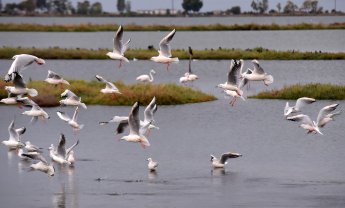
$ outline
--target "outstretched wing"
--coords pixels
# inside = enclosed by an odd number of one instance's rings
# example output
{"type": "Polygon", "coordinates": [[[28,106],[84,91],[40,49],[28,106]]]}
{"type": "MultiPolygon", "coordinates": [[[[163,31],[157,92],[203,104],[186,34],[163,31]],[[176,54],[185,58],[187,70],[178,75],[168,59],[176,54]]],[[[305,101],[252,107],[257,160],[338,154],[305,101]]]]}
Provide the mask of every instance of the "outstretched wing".
{"type": "Polygon", "coordinates": [[[319,112],[317,119],[317,123],[318,123],[328,114],[335,110],[339,104],[333,104],[326,106],[322,108],[319,112]]]}
{"type": "Polygon", "coordinates": [[[265,73],[262,67],[260,66],[258,61],[254,59],[253,61],[252,59],[252,62],[254,66],[254,71],[253,69],[254,73],[260,74],[264,74],[265,73]]]}
{"type": "Polygon", "coordinates": [[[153,113],[155,112],[153,112],[156,107],[155,108],[156,104],[156,97],[153,97],[153,98],[149,104],[145,109],[144,114],[144,122],[151,122],[153,119],[153,113]]]}
{"type": "Polygon", "coordinates": [[[170,42],[173,38],[176,32],[175,28],[173,31],[172,31],[160,41],[159,46],[160,47],[159,51],[158,51],[160,55],[162,55],[166,57],[170,57],[172,56],[171,53],[171,49],[169,44],[170,42]]]}
{"type": "Polygon", "coordinates": [[[69,122],[71,119],[66,113],[61,111],[57,111],[57,114],[60,119],[64,121],[69,122]]]}
{"type": "Polygon", "coordinates": [[[223,153],[220,159],[220,163],[225,164],[226,160],[230,158],[236,158],[242,156],[242,155],[238,153],[228,152],[227,153],[223,153]]]}
{"type": "Polygon", "coordinates": [[[305,105],[310,104],[316,101],[314,98],[302,97],[298,99],[297,98],[296,104],[296,108],[300,109],[305,106],[305,105]]]}
{"type": "Polygon", "coordinates": [[[66,155],[66,151],[65,146],[66,140],[64,134],[61,134],[60,137],[59,144],[58,142],[57,152],[60,156],[64,158],[66,155]]]}
{"type": "Polygon", "coordinates": [[[287,120],[294,121],[300,121],[304,124],[307,124],[313,126],[313,122],[308,115],[300,114],[299,115],[287,117],[287,120]]]}
{"type": "Polygon", "coordinates": [[[139,105],[137,101],[133,106],[129,115],[129,120],[130,134],[135,135],[133,134],[139,135],[140,122],[139,117],[139,105]]]}

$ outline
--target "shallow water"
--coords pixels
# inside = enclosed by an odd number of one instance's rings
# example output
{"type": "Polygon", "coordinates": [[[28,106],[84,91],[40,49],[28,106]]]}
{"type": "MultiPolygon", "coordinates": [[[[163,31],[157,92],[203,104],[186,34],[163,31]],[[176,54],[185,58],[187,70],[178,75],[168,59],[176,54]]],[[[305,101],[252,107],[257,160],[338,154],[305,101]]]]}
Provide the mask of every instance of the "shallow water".
{"type": "MultiPolygon", "coordinates": [[[[276,100],[239,100],[234,107],[230,107],[228,102],[214,86],[224,81],[229,61],[195,61],[192,66],[201,79],[194,83],[194,87],[216,95],[220,99],[213,102],[174,106],[159,106],[154,120],[161,130],[151,132],[150,140],[151,146],[143,150],[139,145],[118,141],[119,135],[114,135],[114,125],[99,126],[98,122],[110,119],[114,115],[127,115],[131,107],[89,106],[87,110],[80,110],[79,122],[86,125],[76,136],[65,123],[57,118],[56,111],[61,110],[72,114],[73,108],[45,108],[52,118],[47,121],[29,124],[29,118],[20,114],[23,110],[10,106],[1,106],[0,139],[8,138],[7,128],[11,120],[15,117],[17,127],[26,126],[27,131],[22,138],[47,149],[51,143],[56,144],[60,133],[65,133],[68,147],[79,138],[80,144],[75,150],[77,161],[74,169],[55,165],[57,172],[51,179],[41,172],[28,172],[28,164],[19,160],[14,152],[8,152],[4,146],[0,145],[0,200],[4,207],[112,207],[116,206],[123,207],[222,207],[226,206],[257,207],[343,207],[345,200],[345,167],[343,163],[345,143],[344,134],[345,119],[343,114],[323,129],[324,135],[308,135],[294,123],[283,120],[283,108],[286,101],[276,100]],[[242,153],[243,157],[231,160],[224,171],[214,170],[210,167],[210,154],[218,155],[227,151],[236,151],[242,153]],[[146,168],[148,156],[159,162],[157,174],[150,174],[146,168]]],[[[119,69],[116,62],[108,60],[96,61],[66,61],[48,60],[45,66],[32,66],[24,72],[26,78],[44,79],[47,69],[52,69],[69,78],[92,79],[95,73],[117,80],[121,79],[126,83],[132,83],[137,73],[148,72],[152,66],[158,71],[156,81],[161,82],[176,82],[187,66],[187,61],[182,61],[167,72],[164,66],[145,61],[132,62],[119,69]]],[[[313,82],[331,82],[344,85],[344,61],[260,61],[266,72],[273,74],[275,81],[269,89],[283,86],[287,84],[313,82]]],[[[319,110],[333,101],[317,101],[303,111],[315,119],[319,110]]],[[[0,73],[4,74],[11,62],[7,60],[0,60],[0,73]]],[[[262,83],[252,84],[250,94],[265,89],[262,83]]],[[[340,110],[345,105],[345,101],[338,101],[340,110]]],[[[250,61],[246,61],[245,66],[251,67],[250,61]]],[[[143,106],[139,115],[143,117],[143,106]]]]}
{"type": "MultiPolygon", "coordinates": [[[[336,52],[345,52],[345,30],[287,30],[285,31],[209,31],[205,32],[195,31],[178,31],[174,37],[174,39],[171,43],[172,49],[186,49],[190,46],[195,49],[202,49],[235,48],[244,49],[260,47],[276,50],[321,51],[336,52]]],[[[64,48],[87,48],[91,49],[107,48],[111,49],[114,32],[1,32],[0,46],[21,47],[29,47],[44,48],[57,46],[64,48]]],[[[158,49],[158,43],[168,32],[154,31],[152,32],[125,32],[124,36],[124,40],[131,38],[130,48],[141,48],[146,49],[150,44],[158,49]]]]}
{"type": "Polygon", "coordinates": [[[273,17],[238,17],[234,16],[232,17],[186,17],[187,18],[179,17],[43,17],[0,17],[0,21],[4,23],[25,23],[48,24],[78,24],[82,23],[105,24],[130,24],[147,25],[156,24],[179,25],[197,25],[220,24],[247,24],[251,23],[264,24],[270,24],[274,23],[279,24],[286,24],[309,23],[322,23],[326,24],[338,22],[344,22],[344,16],[295,16],[273,17]]]}

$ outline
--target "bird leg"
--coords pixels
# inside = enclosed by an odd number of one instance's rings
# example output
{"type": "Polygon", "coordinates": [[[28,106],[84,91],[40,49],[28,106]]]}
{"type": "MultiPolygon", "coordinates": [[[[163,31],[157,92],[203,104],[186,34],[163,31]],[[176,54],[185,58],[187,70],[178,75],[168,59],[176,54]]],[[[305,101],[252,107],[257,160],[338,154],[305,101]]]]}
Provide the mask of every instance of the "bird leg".
{"type": "Polygon", "coordinates": [[[169,69],[170,63],[167,63],[167,71],[169,71],[169,69]]]}
{"type": "Polygon", "coordinates": [[[232,108],[234,106],[237,99],[235,98],[237,97],[234,97],[234,101],[232,103],[232,108]]]}
{"type": "Polygon", "coordinates": [[[145,149],[145,145],[142,143],[140,143],[142,149],[145,149]]]}
{"type": "Polygon", "coordinates": [[[122,60],[121,59],[118,67],[121,68],[122,64],[122,60]]]}

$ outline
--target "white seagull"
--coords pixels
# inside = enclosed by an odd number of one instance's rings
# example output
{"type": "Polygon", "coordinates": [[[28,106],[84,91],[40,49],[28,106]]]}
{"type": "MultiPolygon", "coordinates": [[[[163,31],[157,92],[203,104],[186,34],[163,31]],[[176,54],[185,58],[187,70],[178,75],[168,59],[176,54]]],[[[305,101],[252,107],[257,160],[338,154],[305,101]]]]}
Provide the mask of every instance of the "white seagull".
{"type": "Polygon", "coordinates": [[[170,45],[169,44],[170,42],[173,38],[176,32],[175,28],[173,31],[172,31],[160,41],[159,46],[160,49],[158,51],[159,55],[157,56],[151,57],[151,60],[155,62],[160,63],[167,64],[167,70],[169,69],[170,63],[174,62],[178,62],[180,60],[176,57],[174,58],[170,58],[172,57],[170,45]]]}
{"type": "Polygon", "coordinates": [[[38,94],[37,90],[32,88],[27,88],[25,82],[24,82],[22,77],[18,72],[14,72],[13,74],[12,72],[12,78],[14,86],[5,86],[5,90],[9,93],[14,95],[21,96],[25,94],[27,94],[31,96],[32,97],[37,96],[38,94]]]}
{"type": "Polygon", "coordinates": [[[64,99],[59,101],[61,105],[78,106],[80,106],[84,108],[85,109],[87,109],[87,107],[84,102],[83,104],[81,101],[81,97],[76,96],[73,92],[67,89],[61,94],[61,97],[66,98],[64,99]]]}
{"type": "Polygon", "coordinates": [[[252,62],[254,66],[254,70],[250,71],[253,73],[243,73],[241,76],[241,77],[249,80],[250,81],[263,81],[266,86],[273,83],[273,76],[268,74],[264,72],[263,68],[260,66],[258,61],[254,59],[252,62]]]}
{"type": "Polygon", "coordinates": [[[10,68],[5,76],[5,79],[3,79],[7,82],[11,81],[14,78],[12,77],[14,72],[20,73],[21,71],[25,69],[30,65],[35,62],[39,65],[41,65],[45,63],[45,61],[44,60],[32,55],[26,54],[20,54],[12,57],[12,59],[14,59],[10,68]]]}
{"type": "Polygon", "coordinates": [[[284,110],[284,116],[286,117],[293,113],[300,112],[303,107],[308,104],[310,104],[316,101],[314,98],[302,97],[297,99],[295,106],[289,106],[289,102],[286,102],[286,104],[284,110]]]}
{"type": "Polygon", "coordinates": [[[20,135],[24,134],[26,130],[26,128],[24,127],[16,129],[14,127],[14,119],[10,124],[8,128],[9,135],[9,139],[7,140],[2,141],[2,145],[3,144],[9,148],[9,149],[13,149],[20,148],[24,147],[26,145],[24,143],[20,141],[20,135]]]}
{"type": "Polygon", "coordinates": [[[30,116],[32,117],[31,122],[37,121],[38,118],[41,118],[42,120],[47,119],[51,118],[50,117],[44,110],[33,101],[30,99],[26,97],[22,98],[20,98],[16,100],[25,106],[31,106],[31,110],[27,111],[25,111],[21,114],[25,115],[30,116]]]}
{"type": "Polygon", "coordinates": [[[117,60],[121,60],[120,61],[119,67],[121,67],[123,61],[128,62],[130,61],[124,56],[124,54],[127,49],[130,42],[130,38],[124,45],[122,42],[123,32],[123,28],[121,24],[114,36],[113,41],[113,51],[106,54],[109,58],[117,60]]]}
{"type": "Polygon", "coordinates": [[[30,168],[33,170],[37,170],[47,174],[49,176],[54,176],[55,170],[53,164],[49,164],[45,158],[40,154],[37,154],[39,155],[33,157],[29,154],[28,153],[27,157],[31,157],[31,159],[39,160],[39,162],[34,164],[30,165],[30,168]]]}
{"type": "Polygon", "coordinates": [[[220,160],[215,157],[216,156],[211,155],[211,159],[212,165],[214,168],[224,168],[227,163],[227,159],[232,158],[236,158],[242,156],[242,155],[238,153],[228,152],[227,153],[223,153],[221,156],[220,160]]]}
{"type": "Polygon", "coordinates": [[[119,90],[113,83],[108,81],[99,75],[95,75],[95,76],[97,80],[106,84],[106,87],[105,88],[100,90],[100,92],[105,93],[103,94],[108,94],[113,93],[122,94],[119,90]]]}
{"type": "MultiPolygon", "coordinates": [[[[139,112],[139,105],[137,101],[133,106],[130,112],[128,120],[130,130],[129,135],[125,136],[124,136],[119,140],[124,140],[130,142],[136,142],[141,144],[142,148],[145,148],[145,146],[150,146],[150,144],[146,137],[139,132],[140,127],[139,112]]],[[[148,123],[147,127],[143,127],[143,128],[147,128],[149,124],[148,123]]]]}
{"type": "Polygon", "coordinates": [[[74,131],[82,130],[81,129],[85,126],[82,124],[78,124],[77,121],[79,109],[79,106],[77,106],[75,110],[72,118],[69,117],[66,113],[61,111],[57,111],[57,114],[60,119],[66,122],[71,126],[74,131]]]}
{"type": "Polygon", "coordinates": [[[43,148],[38,147],[35,145],[31,144],[31,143],[30,141],[26,141],[25,144],[25,149],[29,152],[42,152],[42,150],[43,148]]]}
{"type": "Polygon", "coordinates": [[[156,171],[157,165],[158,167],[158,162],[153,161],[152,158],[149,158],[147,159],[148,163],[148,167],[149,171],[153,172],[156,171]]]}
{"type": "MultiPolygon", "coordinates": [[[[156,98],[154,97],[149,104],[145,109],[144,114],[144,119],[142,122],[140,119],[140,132],[145,135],[149,133],[151,129],[158,129],[160,128],[151,123],[155,122],[153,116],[156,111],[157,111],[156,98]],[[148,124],[148,128],[147,126],[148,124]]],[[[128,125],[128,117],[126,116],[114,116],[111,120],[107,121],[99,122],[100,125],[104,125],[110,123],[119,123],[116,129],[116,134],[120,134],[124,132],[124,131],[128,125]]]]}
{"type": "Polygon", "coordinates": [[[154,79],[153,75],[157,73],[152,69],[151,69],[149,73],[149,75],[145,74],[141,75],[136,78],[137,81],[146,82],[153,82],[154,80],[154,79]]]}
{"type": "Polygon", "coordinates": [[[72,163],[69,158],[72,151],[79,143],[79,140],[70,147],[67,150],[65,147],[66,140],[64,134],[61,134],[60,137],[57,149],[56,151],[54,147],[52,144],[49,148],[50,152],[50,156],[52,159],[54,161],[60,164],[66,164],[71,165],[75,162],[72,163]]]}
{"type": "Polygon", "coordinates": [[[295,116],[287,117],[287,120],[296,121],[301,121],[302,123],[300,126],[301,128],[306,129],[308,134],[313,133],[315,134],[318,133],[322,135],[324,134],[320,131],[320,128],[324,127],[329,121],[332,121],[334,116],[340,114],[340,112],[334,113],[332,113],[337,107],[340,104],[333,104],[326,106],[321,109],[318,114],[316,122],[311,120],[311,119],[308,115],[300,114],[295,116]]]}
{"type": "Polygon", "coordinates": [[[58,85],[60,84],[61,88],[63,84],[70,85],[70,83],[61,77],[61,76],[50,70],[48,70],[48,74],[46,79],[44,81],[50,84],[57,85],[58,85]]]}

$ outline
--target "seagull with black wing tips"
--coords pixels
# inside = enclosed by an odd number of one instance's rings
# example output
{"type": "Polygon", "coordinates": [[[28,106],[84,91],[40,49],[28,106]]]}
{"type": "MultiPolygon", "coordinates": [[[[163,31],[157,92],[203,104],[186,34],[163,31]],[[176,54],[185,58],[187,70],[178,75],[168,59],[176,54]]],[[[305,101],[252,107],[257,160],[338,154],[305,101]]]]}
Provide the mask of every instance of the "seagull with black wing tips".
{"type": "Polygon", "coordinates": [[[5,86],[5,90],[9,93],[14,95],[21,96],[25,94],[27,94],[33,97],[37,96],[38,94],[37,90],[32,88],[27,88],[25,83],[21,75],[17,72],[13,72],[12,75],[13,85],[15,86],[5,86]]]}
{"type": "Polygon", "coordinates": [[[174,62],[178,62],[179,60],[177,57],[171,58],[172,57],[170,45],[169,44],[170,42],[173,38],[176,32],[176,30],[174,29],[166,36],[160,41],[159,45],[159,49],[158,51],[159,55],[157,56],[151,57],[151,60],[155,62],[160,63],[167,64],[167,70],[169,70],[169,68],[170,64],[174,62]]]}
{"type": "Polygon", "coordinates": [[[79,97],[76,95],[71,91],[67,89],[61,94],[62,99],[63,98],[66,98],[61,100],[60,99],[59,103],[64,106],[64,105],[71,106],[80,106],[84,108],[85,109],[87,109],[87,107],[84,102],[83,104],[81,101],[81,97],[79,97]]]}
{"type": "Polygon", "coordinates": [[[51,117],[39,106],[33,101],[27,97],[23,97],[25,98],[19,98],[16,100],[22,104],[22,105],[26,106],[30,106],[31,108],[31,110],[27,111],[25,111],[21,114],[25,115],[30,116],[32,117],[31,122],[34,122],[38,120],[38,118],[39,118],[43,119],[41,120],[48,119],[51,117]]]}
{"type": "Polygon", "coordinates": [[[96,79],[101,82],[106,83],[104,84],[107,86],[99,91],[105,94],[108,94],[113,93],[122,94],[119,90],[113,83],[108,81],[101,76],[99,75],[95,75],[96,79]]]}
{"type": "Polygon", "coordinates": [[[15,149],[24,147],[25,145],[24,143],[20,141],[20,135],[24,134],[26,130],[26,128],[24,127],[16,129],[14,127],[14,121],[15,123],[14,119],[10,124],[8,128],[9,135],[9,139],[7,140],[2,141],[2,143],[10,149],[15,149]]]}
{"type": "Polygon", "coordinates": [[[37,63],[39,65],[45,64],[45,61],[42,59],[32,55],[26,54],[19,54],[12,57],[14,60],[11,65],[10,68],[4,78],[5,82],[9,82],[9,81],[13,80],[13,73],[18,73],[19,75],[21,71],[26,69],[27,67],[33,63],[37,63]]]}
{"type": "Polygon", "coordinates": [[[57,149],[54,148],[54,144],[49,147],[50,152],[50,156],[52,159],[54,161],[60,164],[64,164],[73,165],[74,161],[71,161],[70,155],[73,154],[74,154],[73,149],[79,144],[79,140],[70,147],[67,149],[65,148],[66,140],[66,139],[63,133],[62,135],[61,133],[57,149]]]}
{"type": "Polygon", "coordinates": [[[45,173],[49,176],[54,176],[55,172],[55,168],[54,168],[53,164],[49,164],[45,158],[40,154],[34,156],[30,154],[24,154],[25,156],[30,157],[30,158],[35,160],[39,160],[39,162],[30,165],[30,168],[33,170],[41,171],[41,172],[45,173]]]}
{"type": "MultiPolygon", "coordinates": [[[[139,129],[140,129],[139,110],[139,105],[137,101],[132,107],[131,111],[130,111],[128,120],[130,131],[129,130],[129,135],[121,137],[120,140],[124,140],[128,142],[131,142],[140,143],[141,147],[144,148],[147,146],[150,146],[150,144],[146,137],[142,134],[141,135],[139,129]]],[[[145,126],[141,128],[147,128],[149,124],[149,123],[145,126]]]]}
{"type": "Polygon", "coordinates": [[[71,126],[74,131],[82,130],[81,129],[85,126],[83,124],[79,124],[77,123],[79,108],[79,106],[77,106],[75,110],[72,118],[69,117],[66,113],[61,111],[57,111],[57,114],[60,119],[66,122],[71,126]]]}
{"type": "Polygon", "coordinates": [[[63,84],[70,85],[70,83],[66,80],[61,77],[61,76],[54,72],[50,70],[48,70],[48,74],[46,79],[44,81],[50,84],[56,85],[60,85],[61,88],[63,84]]]}
{"type": "Polygon", "coordinates": [[[227,152],[222,154],[220,159],[218,159],[213,155],[211,153],[211,158],[212,166],[215,168],[224,168],[227,163],[227,159],[231,158],[235,158],[243,156],[242,155],[238,153],[231,152],[227,152]]]}
{"type": "Polygon", "coordinates": [[[308,115],[302,114],[301,114],[294,116],[287,117],[287,120],[296,121],[301,121],[301,123],[300,127],[306,130],[307,130],[307,134],[313,133],[316,134],[318,133],[322,135],[324,134],[320,131],[320,128],[324,127],[328,122],[332,121],[334,116],[340,114],[340,112],[332,113],[338,106],[340,104],[332,104],[327,106],[326,106],[321,109],[318,114],[316,122],[311,119],[308,115]]]}
{"type": "Polygon", "coordinates": [[[117,60],[120,60],[119,68],[121,67],[123,62],[129,62],[129,61],[124,55],[124,54],[128,47],[130,42],[130,38],[126,43],[123,44],[122,42],[123,34],[123,27],[124,26],[120,25],[117,31],[114,36],[113,41],[113,51],[106,54],[109,58],[117,60]]]}
{"type": "Polygon", "coordinates": [[[245,73],[241,75],[241,77],[249,80],[250,81],[263,81],[266,86],[273,83],[273,76],[266,73],[260,65],[258,60],[255,59],[253,60],[252,61],[254,68],[255,69],[250,72],[252,73],[245,73]]]}
{"type": "Polygon", "coordinates": [[[286,117],[293,113],[300,112],[303,107],[308,104],[314,103],[316,100],[314,98],[302,97],[300,98],[298,98],[295,105],[293,106],[289,106],[289,102],[286,102],[286,104],[284,110],[284,116],[286,117]]]}

